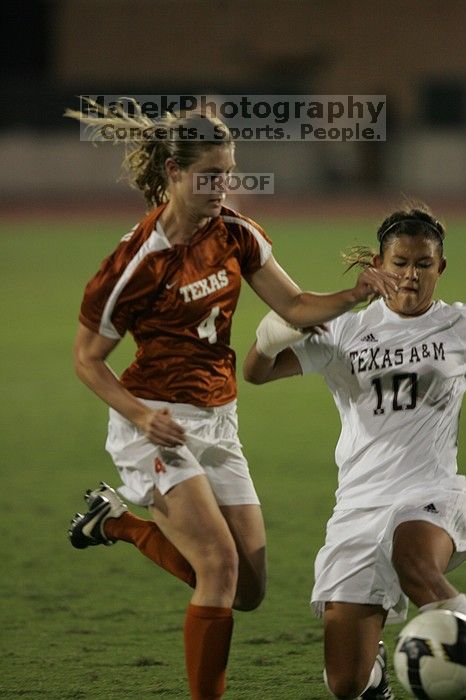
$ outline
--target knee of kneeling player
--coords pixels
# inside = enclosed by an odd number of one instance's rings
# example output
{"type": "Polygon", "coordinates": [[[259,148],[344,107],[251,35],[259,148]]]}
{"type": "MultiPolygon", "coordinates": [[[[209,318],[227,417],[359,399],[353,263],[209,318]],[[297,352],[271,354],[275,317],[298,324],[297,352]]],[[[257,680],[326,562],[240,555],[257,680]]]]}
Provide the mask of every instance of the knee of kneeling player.
{"type": "Polygon", "coordinates": [[[337,674],[328,674],[324,671],[324,677],[325,683],[329,691],[339,700],[354,700],[359,697],[366,687],[369,679],[362,679],[355,674],[347,675],[339,673],[337,674]]]}

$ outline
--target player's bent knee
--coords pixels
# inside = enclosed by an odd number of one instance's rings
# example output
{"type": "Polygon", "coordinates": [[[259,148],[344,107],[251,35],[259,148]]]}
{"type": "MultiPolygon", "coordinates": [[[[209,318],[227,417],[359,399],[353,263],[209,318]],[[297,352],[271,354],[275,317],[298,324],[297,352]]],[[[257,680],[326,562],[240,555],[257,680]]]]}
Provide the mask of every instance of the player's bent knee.
{"type": "Polygon", "coordinates": [[[220,548],[204,552],[199,558],[198,561],[193,563],[193,567],[198,578],[214,578],[229,585],[236,585],[238,578],[238,570],[239,566],[238,555],[235,548],[220,548]]]}
{"type": "Polygon", "coordinates": [[[260,566],[256,568],[249,566],[245,566],[243,562],[243,566],[240,565],[240,573],[233,607],[237,610],[244,611],[252,611],[259,607],[265,596],[267,583],[267,572],[265,566],[260,566]]]}
{"type": "Polygon", "coordinates": [[[243,604],[243,611],[251,611],[257,609],[260,605],[264,599],[265,595],[265,583],[264,586],[256,591],[251,592],[251,595],[247,597],[243,604]]]}
{"type": "Polygon", "coordinates": [[[337,686],[333,689],[331,689],[331,693],[339,700],[355,700],[360,698],[360,693],[364,690],[364,686],[358,686],[355,684],[342,684],[337,686]]]}
{"type": "Polygon", "coordinates": [[[241,591],[241,593],[237,593],[233,607],[236,610],[245,612],[252,611],[258,608],[264,599],[266,591],[266,583],[265,580],[257,583],[256,587],[253,585],[249,586],[247,591],[241,591]]]}
{"type": "Polygon", "coordinates": [[[365,689],[368,681],[367,680],[362,680],[354,675],[347,677],[343,675],[333,675],[325,672],[324,677],[325,683],[329,691],[339,700],[356,700],[365,689]]]}

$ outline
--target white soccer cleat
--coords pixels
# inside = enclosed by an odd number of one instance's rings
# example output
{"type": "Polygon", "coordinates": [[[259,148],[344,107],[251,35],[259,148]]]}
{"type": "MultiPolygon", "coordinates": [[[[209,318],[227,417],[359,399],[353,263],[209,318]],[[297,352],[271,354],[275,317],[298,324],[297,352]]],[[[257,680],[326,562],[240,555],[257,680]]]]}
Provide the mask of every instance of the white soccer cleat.
{"type": "Polygon", "coordinates": [[[81,549],[96,545],[102,544],[108,546],[114,544],[114,541],[109,539],[105,534],[104,529],[105,522],[110,518],[117,518],[127,511],[127,507],[112,488],[104,482],[101,482],[99,487],[94,490],[88,490],[85,495],[85,499],[90,507],[86,514],[77,513],[72,520],[68,533],[69,538],[73,547],[81,549]]]}

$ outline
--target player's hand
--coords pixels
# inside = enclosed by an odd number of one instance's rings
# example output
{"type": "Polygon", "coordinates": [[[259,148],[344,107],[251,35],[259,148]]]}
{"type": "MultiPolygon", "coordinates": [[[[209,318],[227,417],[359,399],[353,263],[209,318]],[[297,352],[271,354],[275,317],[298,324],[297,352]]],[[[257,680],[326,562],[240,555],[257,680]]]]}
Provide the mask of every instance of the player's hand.
{"type": "Polygon", "coordinates": [[[359,275],[356,285],[353,290],[355,297],[356,303],[367,300],[371,295],[379,295],[388,300],[397,293],[399,276],[393,273],[389,273],[373,267],[367,267],[359,275]]]}
{"type": "Polygon", "coordinates": [[[180,424],[173,420],[170,409],[164,408],[150,411],[146,413],[142,421],[138,426],[145,434],[148,439],[155,444],[169,447],[173,447],[185,444],[186,439],[184,429],[180,424]]]}

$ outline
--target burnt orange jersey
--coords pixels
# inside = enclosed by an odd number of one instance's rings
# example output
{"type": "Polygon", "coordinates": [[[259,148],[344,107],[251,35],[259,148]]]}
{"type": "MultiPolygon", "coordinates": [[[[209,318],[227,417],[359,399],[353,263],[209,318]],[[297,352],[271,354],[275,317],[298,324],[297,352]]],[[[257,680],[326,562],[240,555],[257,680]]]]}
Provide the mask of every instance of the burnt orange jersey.
{"type": "Polygon", "coordinates": [[[87,328],[108,338],[119,339],[129,330],[138,346],[135,360],[122,376],[121,381],[127,389],[140,398],[207,406],[218,406],[230,401],[236,397],[235,354],[229,345],[232,319],[240,293],[241,276],[253,273],[263,265],[271,253],[270,240],[256,223],[232,210],[223,207],[221,213],[195,234],[187,245],[170,245],[159,220],[164,204],[145,217],[140,224],[124,237],[114,252],[104,260],[98,272],[87,285],[81,307],[80,320],[87,328]]]}

